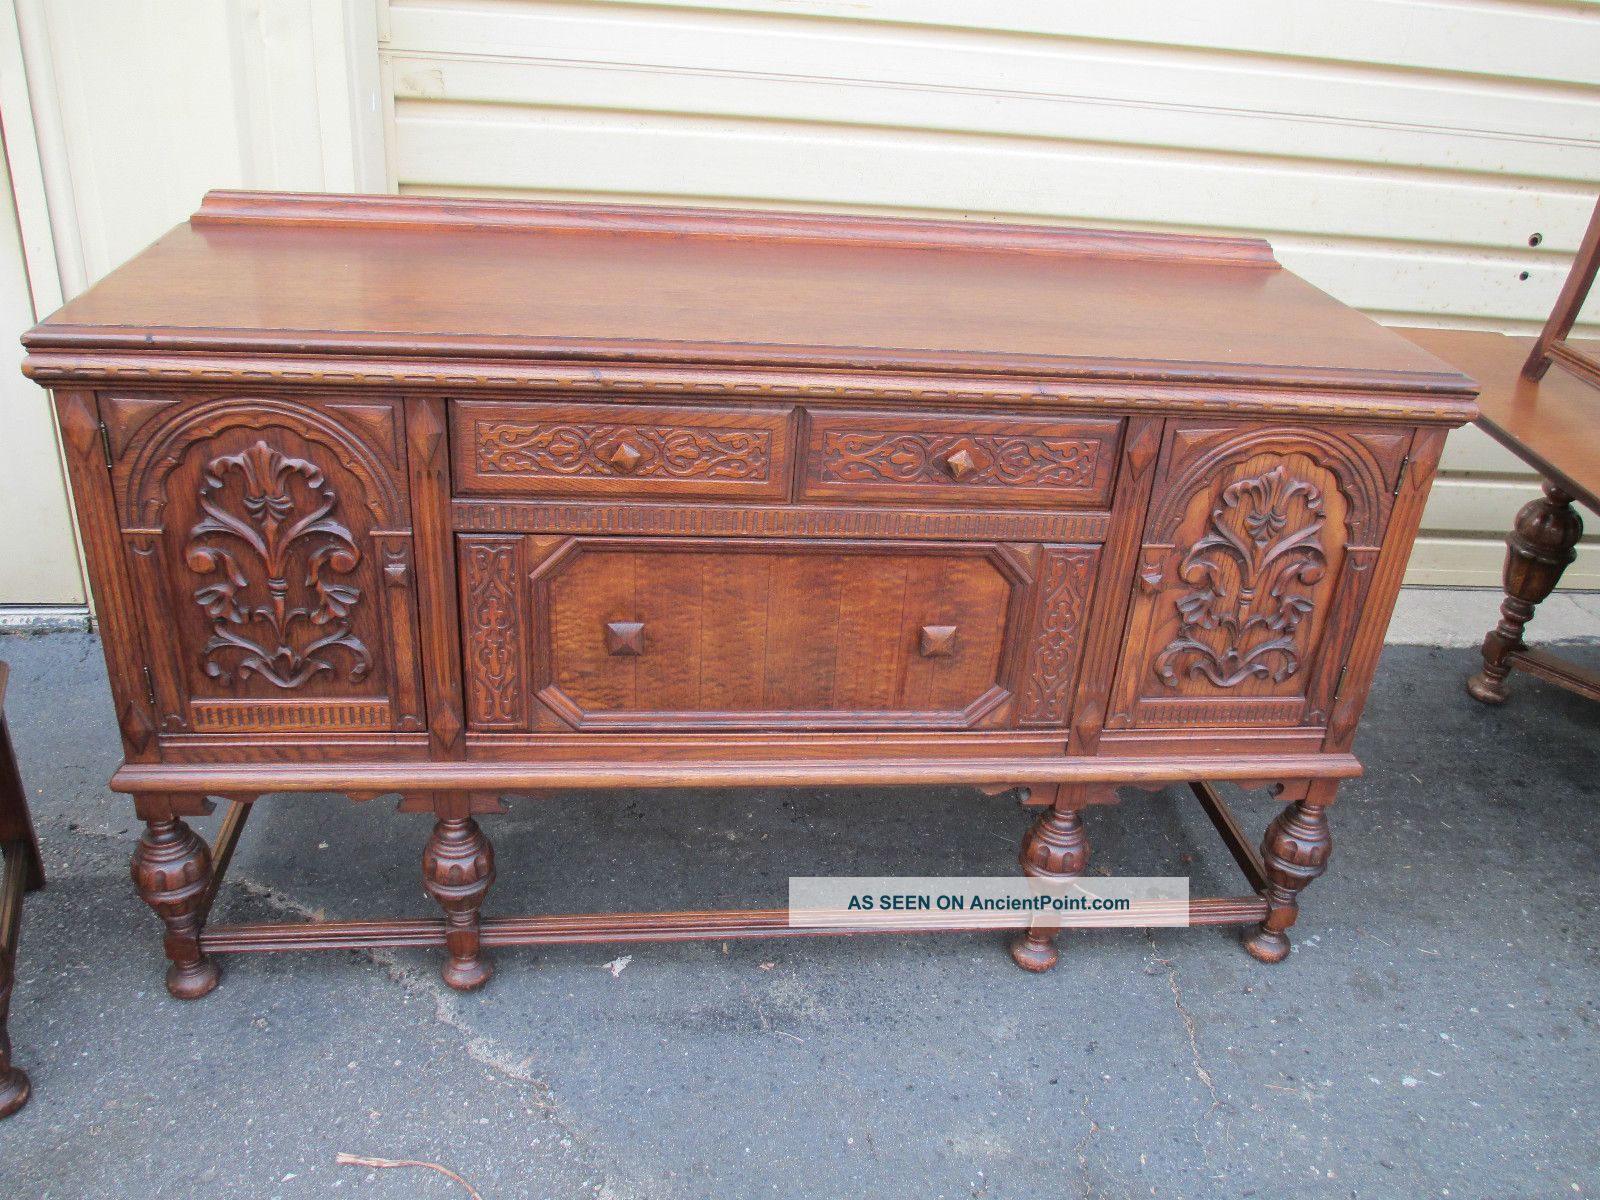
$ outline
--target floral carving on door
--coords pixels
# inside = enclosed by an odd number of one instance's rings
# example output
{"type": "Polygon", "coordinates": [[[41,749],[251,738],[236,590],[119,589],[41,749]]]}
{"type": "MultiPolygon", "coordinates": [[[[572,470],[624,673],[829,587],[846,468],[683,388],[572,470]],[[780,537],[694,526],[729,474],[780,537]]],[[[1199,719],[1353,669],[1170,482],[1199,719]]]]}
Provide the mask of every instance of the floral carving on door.
{"type": "Polygon", "coordinates": [[[1296,674],[1301,665],[1301,650],[1296,641],[1296,629],[1315,606],[1314,589],[1327,571],[1327,554],[1320,538],[1326,519],[1322,490],[1279,466],[1224,487],[1210,514],[1205,533],[1187,551],[1176,573],[1190,587],[1174,597],[1181,621],[1176,635],[1154,662],[1157,677],[1169,687],[1178,687],[1180,676],[1202,676],[1215,686],[1229,688],[1251,678],[1268,678],[1279,684],[1296,674]]]}
{"type": "Polygon", "coordinates": [[[189,530],[184,559],[191,572],[215,577],[194,591],[193,599],[212,621],[211,635],[199,652],[204,672],[225,686],[256,675],[285,690],[297,689],[319,675],[337,676],[342,668],[351,683],[364,680],[373,666],[370,651],[353,633],[352,614],[363,595],[351,579],[362,557],[350,530],[334,516],[339,500],[321,468],[309,460],[285,455],[261,439],[240,452],[216,457],[205,464],[199,496],[203,518],[189,530]]]}

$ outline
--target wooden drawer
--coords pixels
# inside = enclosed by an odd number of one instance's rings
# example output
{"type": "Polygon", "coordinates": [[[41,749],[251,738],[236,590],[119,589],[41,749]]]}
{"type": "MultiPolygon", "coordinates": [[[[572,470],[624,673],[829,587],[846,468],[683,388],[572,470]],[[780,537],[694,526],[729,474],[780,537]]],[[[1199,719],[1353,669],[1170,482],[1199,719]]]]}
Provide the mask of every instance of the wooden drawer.
{"type": "Polygon", "coordinates": [[[1051,507],[1103,507],[1109,502],[1122,426],[1120,418],[1043,418],[1023,416],[935,415],[919,413],[819,412],[810,414],[802,495],[820,501],[889,500],[899,502],[1051,507]]]}
{"type": "Polygon", "coordinates": [[[578,729],[690,730],[708,728],[970,728],[1005,720],[1020,633],[1033,614],[1034,553],[987,544],[843,542],[818,540],[577,538],[553,542],[535,537],[461,535],[468,725],[483,730],[527,728],[535,706],[560,725],[578,729]]]}
{"type": "Polygon", "coordinates": [[[792,409],[645,406],[605,403],[555,403],[456,401],[451,406],[451,437],[456,492],[474,495],[693,497],[729,499],[781,499],[787,497],[792,437],[792,409]]]}

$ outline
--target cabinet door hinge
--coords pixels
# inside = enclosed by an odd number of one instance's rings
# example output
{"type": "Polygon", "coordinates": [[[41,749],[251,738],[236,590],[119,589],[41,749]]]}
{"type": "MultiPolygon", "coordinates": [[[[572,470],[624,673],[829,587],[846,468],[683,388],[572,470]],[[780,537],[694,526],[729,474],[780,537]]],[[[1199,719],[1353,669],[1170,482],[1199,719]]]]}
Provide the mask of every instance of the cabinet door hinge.
{"type": "Polygon", "coordinates": [[[113,466],[113,456],[109,432],[106,424],[102,419],[99,423],[99,434],[104,457],[105,465],[109,468],[113,466]]]}
{"type": "Polygon", "coordinates": [[[152,706],[156,705],[157,701],[152,672],[149,666],[147,665],[142,668],[145,685],[147,699],[152,706]]]}
{"type": "Polygon", "coordinates": [[[1333,694],[1329,704],[1336,704],[1342,694],[1348,669],[1348,664],[1342,666],[1338,676],[1333,694]]]}
{"type": "Polygon", "coordinates": [[[1396,482],[1392,492],[1392,497],[1398,497],[1405,478],[1410,460],[1410,456],[1406,454],[1402,459],[1397,472],[1396,482]]]}

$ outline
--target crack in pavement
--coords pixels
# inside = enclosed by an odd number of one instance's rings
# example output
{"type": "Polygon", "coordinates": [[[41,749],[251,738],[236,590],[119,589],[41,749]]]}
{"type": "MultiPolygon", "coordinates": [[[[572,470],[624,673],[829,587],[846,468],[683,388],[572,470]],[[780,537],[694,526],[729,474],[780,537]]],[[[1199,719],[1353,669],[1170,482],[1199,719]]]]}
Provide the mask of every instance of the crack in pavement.
{"type": "Polygon", "coordinates": [[[1080,1180],[1085,1200],[1092,1200],[1096,1190],[1089,1176],[1087,1152],[1094,1137],[1099,1131],[1099,1124],[1088,1116],[1089,1097],[1085,1095],[1079,1114],[1088,1119],[1088,1126],[1083,1136],[1073,1149],[1078,1163],[1080,1180]]]}
{"type": "Polygon", "coordinates": [[[1199,1079],[1210,1095],[1211,1105],[1201,1119],[1223,1106],[1211,1075],[1202,1062],[1197,1039],[1197,1025],[1192,1015],[1185,1006],[1181,990],[1178,984],[1175,963],[1159,954],[1155,941],[1153,931],[1147,928],[1145,932],[1150,948],[1152,960],[1166,969],[1168,984],[1173,996],[1175,1007],[1182,1020],[1189,1044],[1193,1066],[1199,1079]]]}
{"type": "MultiPolygon", "coordinates": [[[[391,951],[379,948],[354,948],[350,951],[382,968],[387,978],[409,992],[431,1000],[435,1020],[457,1033],[470,1060],[531,1090],[530,1102],[574,1145],[593,1146],[592,1141],[564,1117],[551,1085],[528,1070],[528,1059],[515,1062],[501,1050],[495,1040],[474,1030],[459,1009],[460,999],[441,980],[407,966],[391,951]]],[[[325,920],[325,913],[281,890],[245,876],[235,868],[228,873],[227,884],[277,912],[303,920],[325,920]]],[[[629,1200],[640,1195],[632,1186],[618,1182],[605,1168],[596,1168],[603,1175],[597,1195],[603,1200],[629,1200]]],[[[126,839],[116,834],[79,828],[68,836],[124,846],[126,839]]],[[[112,851],[91,852],[85,857],[112,859],[112,851]]]]}

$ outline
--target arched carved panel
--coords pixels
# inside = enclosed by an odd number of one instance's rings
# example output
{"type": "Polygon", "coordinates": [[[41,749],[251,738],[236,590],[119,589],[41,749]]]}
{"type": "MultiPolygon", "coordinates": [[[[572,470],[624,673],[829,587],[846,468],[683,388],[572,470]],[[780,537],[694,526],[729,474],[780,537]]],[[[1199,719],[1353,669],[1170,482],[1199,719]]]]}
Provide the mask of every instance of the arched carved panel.
{"type": "Polygon", "coordinates": [[[1350,626],[1349,610],[1365,591],[1365,573],[1383,531],[1408,439],[1382,431],[1250,428],[1218,424],[1170,429],[1146,524],[1127,641],[1108,719],[1109,729],[1323,724],[1350,626]]]}
{"type": "Polygon", "coordinates": [[[257,397],[220,397],[193,403],[174,397],[105,397],[100,400],[128,559],[153,644],[169,649],[149,665],[149,682],[163,733],[263,733],[328,728],[421,730],[424,722],[416,662],[416,612],[409,512],[400,457],[401,410],[395,401],[317,402],[257,397]]]}
{"type": "Polygon", "coordinates": [[[397,529],[409,527],[404,470],[400,455],[401,413],[396,403],[368,401],[314,405],[286,398],[231,395],[180,405],[173,396],[112,396],[101,400],[109,444],[114,448],[113,479],[124,524],[129,527],[153,527],[163,523],[162,514],[168,499],[168,478],[192,446],[232,427],[278,425],[319,446],[359,481],[358,502],[369,510],[374,528],[397,529]]]}

